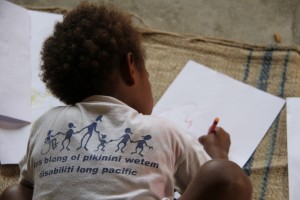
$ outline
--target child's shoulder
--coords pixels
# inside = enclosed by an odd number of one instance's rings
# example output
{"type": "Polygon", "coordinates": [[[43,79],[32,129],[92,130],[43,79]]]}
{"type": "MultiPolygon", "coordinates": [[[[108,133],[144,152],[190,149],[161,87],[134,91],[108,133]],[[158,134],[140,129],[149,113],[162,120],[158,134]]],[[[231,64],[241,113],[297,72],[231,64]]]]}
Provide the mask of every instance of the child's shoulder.
{"type": "Polygon", "coordinates": [[[43,113],[42,113],[38,116],[34,122],[34,124],[38,124],[40,123],[48,120],[54,116],[58,114],[57,113],[63,112],[63,111],[66,107],[70,107],[68,106],[55,106],[57,107],[53,107],[49,109],[43,113]]]}
{"type": "Polygon", "coordinates": [[[185,137],[188,134],[186,130],[180,127],[179,125],[168,119],[160,116],[152,115],[144,115],[143,123],[149,128],[151,128],[162,133],[170,133],[173,135],[171,136],[177,135],[181,137],[185,137]]]}

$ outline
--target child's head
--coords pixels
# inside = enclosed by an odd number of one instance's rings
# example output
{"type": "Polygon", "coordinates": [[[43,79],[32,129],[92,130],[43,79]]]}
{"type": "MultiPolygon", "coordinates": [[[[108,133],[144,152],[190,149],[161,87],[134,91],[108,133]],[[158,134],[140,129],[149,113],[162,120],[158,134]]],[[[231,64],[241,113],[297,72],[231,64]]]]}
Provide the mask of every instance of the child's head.
{"type": "MultiPolygon", "coordinates": [[[[145,71],[144,60],[145,56],[141,45],[140,34],[132,24],[130,16],[122,12],[111,6],[106,6],[102,4],[96,5],[83,3],[63,17],[63,22],[57,23],[53,35],[48,38],[45,42],[42,51],[42,57],[41,76],[47,87],[54,95],[66,104],[74,104],[81,101],[85,98],[92,95],[106,95],[113,96],[119,84],[119,79],[124,79],[126,83],[126,69],[128,73],[128,62],[134,63],[139,71],[145,71]]],[[[134,96],[136,94],[126,94],[134,96]]],[[[131,82],[126,85],[130,86],[131,82]]]]}

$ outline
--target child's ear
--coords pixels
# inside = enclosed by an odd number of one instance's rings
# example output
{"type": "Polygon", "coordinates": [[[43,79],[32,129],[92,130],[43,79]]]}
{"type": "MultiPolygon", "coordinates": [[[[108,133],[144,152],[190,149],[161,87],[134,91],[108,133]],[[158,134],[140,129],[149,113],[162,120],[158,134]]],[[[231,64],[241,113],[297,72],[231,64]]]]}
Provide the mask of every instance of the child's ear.
{"type": "Polygon", "coordinates": [[[134,85],[136,80],[135,80],[137,71],[136,73],[137,67],[135,61],[134,56],[132,52],[128,52],[126,58],[126,62],[122,69],[121,70],[122,75],[125,83],[130,86],[134,85]]]}

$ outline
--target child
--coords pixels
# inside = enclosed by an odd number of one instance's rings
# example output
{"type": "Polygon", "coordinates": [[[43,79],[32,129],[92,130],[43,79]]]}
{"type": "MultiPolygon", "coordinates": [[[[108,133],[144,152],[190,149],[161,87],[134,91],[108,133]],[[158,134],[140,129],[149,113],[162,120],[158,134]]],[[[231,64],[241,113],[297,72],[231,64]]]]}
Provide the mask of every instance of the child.
{"type": "Polygon", "coordinates": [[[129,16],[110,6],[82,3],[75,9],[65,16],[63,22],[56,25],[53,35],[45,41],[42,52],[41,77],[52,94],[68,105],[51,109],[39,118],[33,125],[26,155],[20,164],[21,173],[19,184],[7,189],[2,196],[3,199],[21,198],[26,199],[142,199],[173,199],[175,189],[182,193],[181,200],[187,200],[199,199],[247,200],[251,199],[251,184],[248,178],[238,166],[232,162],[228,161],[228,154],[230,143],[229,135],[221,128],[217,128],[214,133],[200,138],[201,144],[175,125],[164,119],[148,115],[152,112],[153,102],[152,93],[144,60],[145,56],[141,45],[139,33],[132,24],[129,16]],[[50,130],[56,133],[66,133],[70,128],[72,123],[72,134],[68,139],[68,148],[64,148],[64,141],[66,137],[62,134],[54,134],[57,144],[45,153],[42,153],[43,148],[51,143],[44,143],[47,134],[50,130]],[[99,149],[100,144],[105,144],[105,148],[99,149]],[[99,135],[106,135],[102,139],[99,135]]]}

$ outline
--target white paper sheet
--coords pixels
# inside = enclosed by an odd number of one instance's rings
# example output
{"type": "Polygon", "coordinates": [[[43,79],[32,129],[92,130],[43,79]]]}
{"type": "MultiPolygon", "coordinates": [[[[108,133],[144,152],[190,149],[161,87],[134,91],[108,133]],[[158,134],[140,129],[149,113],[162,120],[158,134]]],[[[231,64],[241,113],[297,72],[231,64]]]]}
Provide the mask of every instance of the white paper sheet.
{"type": "MultiPolygon", "coordinates": [[[[62,20],[62,15],[53,14],[41,12],[33,11],[27,11],[30,16],[31,20],[31,38],[30,42],[31,48],[30,55],[31,53],[31,61],[29,66],[31,67],[31,88],[29,88],[29,92],[31,95],[31,103],[32,119],[34,120],[47,110],[54,106],[63,104],[56,99],[46,90],[44,85],[38,76],[39,72],[40,64],[40,51],[44,40],[52,33],[55,23],[62,20]]],[[[29,137],[31,125],[25,126],[17,122],[13,123],[8,123],[4,121],[0,122],[0,158],[1,164],[14,164],[18,163],[25,153],[26,151],[27,142],[29,137]]]]}
{"type": "Polygon", "coordinates": [[[230,159],[242,167],[248,160],[282,108],[285,103],[285,100],[259,90],[208,68],[193,61],[189,61],[155,106],[153,112],[154,115],[159,115],[167,118],[189,131],[193,135],[197,137],[206,134],[215,117],[221,118],[218,126],[222,127],[231,135],[231,146],[229,154],[230,159]]]}
{"type": "Polygon", "coordinates": [[[30,17],[26,9],[23,8],[6,1],[0,0],[0,72],[0,113],[1,119],[7,118],[3,120],[18,120],[30,122],[31,120],[30,95],[30,90],[31,84],[30,73],[30,17]]]}
{"type": "Polygon", "coordinates": [[[46,88],[44,83],[40,80],[39,76],[41,59],[40,56],[40,52],[42,48],[44,41],[52,34],[54,27],[57,22],[62,20],[62,15],[55,14],[42,12],[33,11],[29,11],[31,18],[31,55],[32,77],[31,97],[32,105],[32,109],[33,119],[35,119],[42,114],[47,110],[52,107],[57,106],[62,104],[59,100],[53,97],[46,88]]]}
{"type": "Polygon", "coordinates": [[[296,97],[292,98],[287,98],[287,133],[288,155],[288,163],[289,185],[289,199],[292,200],[299,200],[300,198],[299,186],[300,184],[300,171],[299,173],[300,165],[300,156],[299,152],[300,134],[300,97],[296,98],[296,97]]]}

